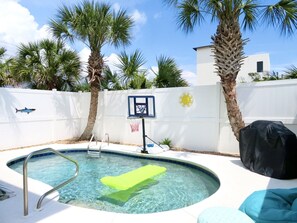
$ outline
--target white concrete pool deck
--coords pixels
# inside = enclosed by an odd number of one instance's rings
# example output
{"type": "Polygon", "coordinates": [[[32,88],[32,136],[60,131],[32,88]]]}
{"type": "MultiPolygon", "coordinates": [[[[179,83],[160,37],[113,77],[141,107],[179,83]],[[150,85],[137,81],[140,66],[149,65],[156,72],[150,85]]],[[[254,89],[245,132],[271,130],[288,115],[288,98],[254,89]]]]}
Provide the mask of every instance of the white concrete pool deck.
{"type": "MultiPolygon", "coordinates": [[[[181,209],[151,214],[126,214],[107,212],[72,206],[60,203],[54,200],[46,200],[41,211],[35,209],[37,201],[42,194],[46,192],[49,188],[48,186],[35,180],[29,179],[29,216],[23,217],[23,205],[22,176],[6,166],[7,162],[17,157],[26,155],[35,150],[50,147],[56,149],[63,149],[68,148],[72,149],[79,148],[86,148],[86,144],[54,144],[52,145],[34,147],[0,152],[0,186],[3,186],[15,192],[15,196],[0,202],[0,223],[33,223],[37,222],[44,223],[76,222],[95,223],[150,223],[154,222],[173,223],[196,223],[199,214],[205,209],[209,207],[220,206],[238,208],[245,198],[254,191],[269,188],[290,188],[297,187],[297,179],[291,180],[277,180],[254,173],[244,168],[239,158],[184,152],[169,151],[153,156],[159,156],[182,160],[189,162],[196,163],[205,167],[217,175],[220,180],[221,185],[218,191],[210,197],[196,204],[181,209]]],[[[111,145],[112,150],[133,153],[137,147],[129,146],[111,145]]]]}

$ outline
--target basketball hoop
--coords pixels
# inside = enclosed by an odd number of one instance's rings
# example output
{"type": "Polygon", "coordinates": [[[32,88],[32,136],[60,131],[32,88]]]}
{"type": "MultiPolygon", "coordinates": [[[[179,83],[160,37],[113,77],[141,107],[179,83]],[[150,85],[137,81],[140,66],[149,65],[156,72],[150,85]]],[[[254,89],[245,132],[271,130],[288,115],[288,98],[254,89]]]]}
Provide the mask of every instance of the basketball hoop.
{"type": "Polygon", "coordinates": [[[139,130],[140,121],[134,121],[132,122],[131,120],[130,125],[132,134],[134,132],[138,132],[139,130]]]}
{"type": "MultiPolygon", "coordinates": [[[[136,95],[134,96],[128,96],[128,118],[130,119],[134,118],[141,119],[142,126],[142,130],[143,148],[140,153],[149,153],[146,149],[146,138],[147,136],[145,132],[145,118],[155,118],[155,98],[154,96],[146,95],[136,95]]],[[[132,134],[134,132],[138,132],[139,130],[140,121],[131,121],[130,124],[132,134]]]]}

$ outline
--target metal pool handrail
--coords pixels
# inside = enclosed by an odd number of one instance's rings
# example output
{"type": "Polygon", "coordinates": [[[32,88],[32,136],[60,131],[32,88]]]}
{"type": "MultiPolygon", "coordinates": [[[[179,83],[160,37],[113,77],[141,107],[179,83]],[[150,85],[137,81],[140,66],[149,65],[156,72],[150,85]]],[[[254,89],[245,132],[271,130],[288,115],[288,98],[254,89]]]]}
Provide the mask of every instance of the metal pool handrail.
{"type": "Polygon", "coordinates": [[[107,133],[105,133],[104,138],[104,142],[107,135],[107,139],[108,145],[109,147],[109,141],[110,143],[109,138],[109,134],[107,133]]]}
{"type": "Polygon", "coordinates": [[[47,148],[39,150],[33,152],[28,155],[24,161],[23,166],[23,188],[24,208],[24,216],[27,216],[28,214],[28,182],[27,165],[30,158],[34,155],[42,153],[46,151],[50,151],[68,160],[76,165],[76,169],[75,174],[74,176],[58,185],[45,193],[39,198],[37,205],[37,209],[40,209],[41,207],[42,202],[45,197],[57,190],[66,185],[75,179],[78,175],[79,171],[79,167],[78,163],[74,160],[55,150],[51,148],[47,148]]]}
{"type": "MultiPolygon", "coordinates": [[[[87,148],[89,151],[90,147],[90,146],[93,140],[94,136],[94,135],[93,133],[89,141],[87,148]]],[[[96,138],[96,146],[98,141],[96,138]]]]}
{"type": "MultiPolygon", "coordinates": [[[[92,156],[96,156],[95,155],[99,157],[100,159],[101,155],[101,152],[103,143],[106,142],[106,136],[107,138],[107,142],[109,147],[109,135],[110,134],[106,133],[105,134],[101,141],[98,151],[93,151],[89,150],[91,149],[91,144],[95,136],[93,133],[90,139],[87,147],[87,151],[88,155],[92,156]]],[[[98,142],[97,138],[95,138],[96,142],[96,146],[98,143],[98,142]]]]}

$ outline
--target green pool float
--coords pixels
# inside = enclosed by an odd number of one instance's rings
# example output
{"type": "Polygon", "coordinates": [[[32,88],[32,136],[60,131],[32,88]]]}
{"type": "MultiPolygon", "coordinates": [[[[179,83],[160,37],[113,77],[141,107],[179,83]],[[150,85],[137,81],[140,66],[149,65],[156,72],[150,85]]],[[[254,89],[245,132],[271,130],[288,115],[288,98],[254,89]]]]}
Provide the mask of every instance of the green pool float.
{"type": "Polygon", "coordinates": [[[112,188],[119,190],[127,190],[132,187],[158,175],[165,172],[167,168],[155,165],[147,165],[131,171],[118,176],[106,176],[100,179],[101,182],[106,185],[112,188]]]}

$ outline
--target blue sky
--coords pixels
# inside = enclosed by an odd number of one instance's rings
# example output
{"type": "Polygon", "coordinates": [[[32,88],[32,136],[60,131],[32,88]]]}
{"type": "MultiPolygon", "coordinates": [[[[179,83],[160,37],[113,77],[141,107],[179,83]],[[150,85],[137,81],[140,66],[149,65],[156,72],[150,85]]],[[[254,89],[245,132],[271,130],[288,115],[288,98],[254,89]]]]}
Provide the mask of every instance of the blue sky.
{"type": "MultiPolygon", "coordinates": [[[[210,36],[215,33],[216,28],[216,24],[207,20],[200,26],[195,28],[195,32],[186,34],[177,28],[176,21],[176,15],[174,10],[164,5],[162,0],[110,0],[109,3],[116,9],[119,7],[126,9],[129,15],[133,17],[135,22],[135,26],[133,30],[133,35],[132,44],[125,48],[126,51],[131,52],[137,49],[141,50],[147,62],[145,68],[156,68],[156,58],[162,55],[173,57],[183,71],[183,77],[187,79],[192,85],[196,85],[196,54],[193,48],[200,46],[209,45],[211,42],[210,36]]],[[[0,0],[0,45],[8,49],[8,55],[14,56],[19,42],[35,41],[49,36],[46,26],[50,19],[55,18],[58,7],[63,4],[70,5],[81,2],[76,0],[0,0]]],[[[262,26],[258,26],[254,32],[243,32],[243,37],[251,39],[245,47],[245,54],[248,55],[260,53],[269,53],[271,62],[271,70],[281,72],[291,65],[297,66],[297,30],[294,35],[289,37],[281,36],[279,30],[270,27],[262,26]]],[[[124,50],[123,48],[115,49],[109,46],[105,46],[104,53],[108,61],[111,65],[116,59],[115,55],[124,50]]],[[[87,56],[88,52],[82,44],[69,45],[76,49],[84,60],[87,56]]],[[[268,1],[262,1],[264,4],[277,2],[270,0],[268,1]]]]}

